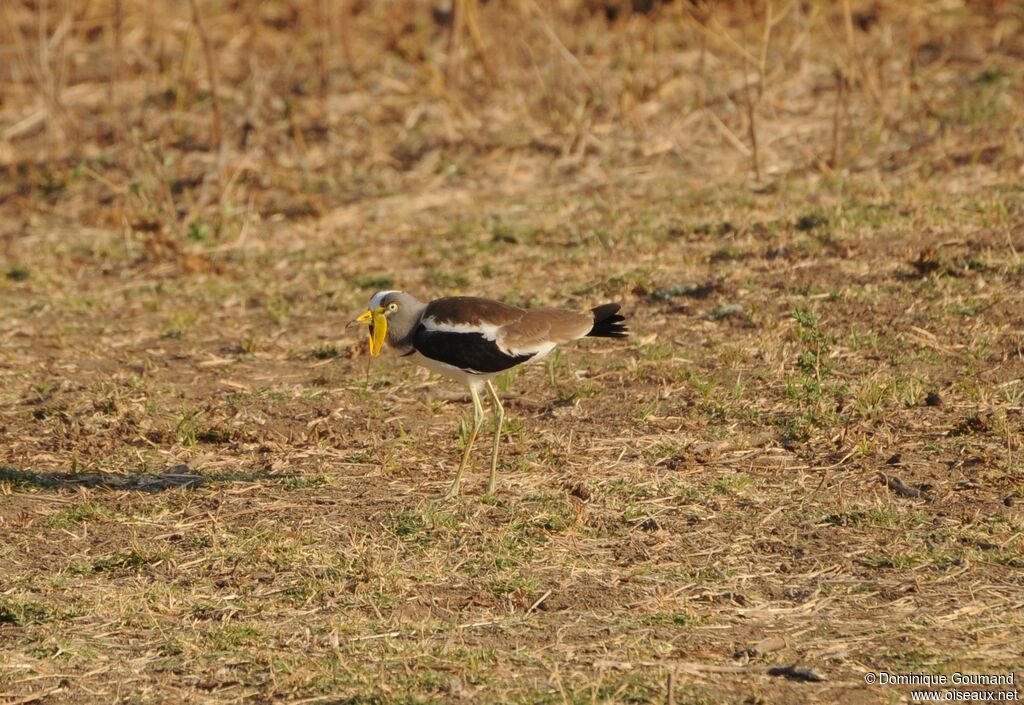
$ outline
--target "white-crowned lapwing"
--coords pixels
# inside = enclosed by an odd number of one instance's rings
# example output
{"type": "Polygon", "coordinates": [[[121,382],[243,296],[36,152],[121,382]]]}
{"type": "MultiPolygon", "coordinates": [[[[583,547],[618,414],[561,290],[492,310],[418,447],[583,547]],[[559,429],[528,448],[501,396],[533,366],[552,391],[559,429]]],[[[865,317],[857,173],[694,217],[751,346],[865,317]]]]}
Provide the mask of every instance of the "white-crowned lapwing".
{"type": "Polygon", "coordinates": [[[462,382],[468,387],[474,407],[474,421],[457,474],[447,496],[456,497],[475,440],[485,417],[479,391],[486,388],[494,406],[495,428],[488,493],[495,491],[498,454],[504,411],[491,380],[505,370],[540,359],[558,346],[587,336],[621,338],[629,335],[618,303],[608,303],[584,312],[555,308],[524,309],[497,301],[474,297],[444,297],[425,303],[406,293],[397,291],[379,291],[372,296],[368,310],[349,324],[369,325],[370,355],[378,355],[386,343],[403,357],[440,374],[462,382]]]}

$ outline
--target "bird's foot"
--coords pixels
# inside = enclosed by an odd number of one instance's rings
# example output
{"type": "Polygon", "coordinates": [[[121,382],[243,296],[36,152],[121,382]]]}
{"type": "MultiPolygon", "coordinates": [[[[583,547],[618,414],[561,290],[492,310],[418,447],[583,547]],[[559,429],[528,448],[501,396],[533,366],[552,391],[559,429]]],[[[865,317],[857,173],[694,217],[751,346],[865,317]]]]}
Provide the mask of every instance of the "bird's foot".
{"type": "Polygon", "coordinates": [[[458,484],[453,484],[445,494],[437,496],[437,501],[450,501],[459,498],[460,494],[460,488],[458,484]]]}

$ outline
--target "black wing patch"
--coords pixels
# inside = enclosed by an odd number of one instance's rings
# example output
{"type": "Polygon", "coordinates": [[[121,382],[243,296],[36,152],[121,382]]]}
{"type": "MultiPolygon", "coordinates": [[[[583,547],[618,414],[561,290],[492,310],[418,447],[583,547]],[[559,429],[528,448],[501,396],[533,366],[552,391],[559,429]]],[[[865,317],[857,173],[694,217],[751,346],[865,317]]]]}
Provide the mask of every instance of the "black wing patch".
{"type": "Polygon", "coordinates": [[[529,360],[535,354],[509,355],[501,350],[495,341],[487,339],[483,334],[479,333],[428,330],[421,323],[416,332],[413,343],[416,350],[425,357],[471,372],[486,373],[500,372],[529,360]]]}

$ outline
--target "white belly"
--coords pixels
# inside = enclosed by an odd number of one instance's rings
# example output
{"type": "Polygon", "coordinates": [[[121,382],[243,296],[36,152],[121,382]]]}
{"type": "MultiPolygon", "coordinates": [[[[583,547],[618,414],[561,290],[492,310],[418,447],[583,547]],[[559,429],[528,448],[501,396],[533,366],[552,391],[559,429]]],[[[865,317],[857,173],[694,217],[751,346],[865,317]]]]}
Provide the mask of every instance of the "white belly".
{"type": "Polygon", "coordinates": [[[480,387],[488,380],[493,378],[497,373],[480,373],[468,372],[457,367],[425,357],[417,351],[410,355],[407,359],[438,374],[470,386],[480,387]]]}

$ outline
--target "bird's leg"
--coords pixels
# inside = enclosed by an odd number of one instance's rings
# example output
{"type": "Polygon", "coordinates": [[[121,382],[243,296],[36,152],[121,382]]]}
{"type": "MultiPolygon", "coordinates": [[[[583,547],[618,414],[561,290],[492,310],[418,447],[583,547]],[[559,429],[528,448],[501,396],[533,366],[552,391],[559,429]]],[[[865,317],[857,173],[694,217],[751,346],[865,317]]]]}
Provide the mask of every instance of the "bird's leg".
{"type": "Polygon", "coordinates": [[[484,411],[476,385],[469,387],[474,409],[474,422],[468,439],[467,439],[462,460],[455,478],[452,485],[445,498],[449,499],[458,496],[461,481],[466,467],[469,461],[472,448],[479,430],[483,424],[484,418],[484,411]]]}
{"type": "Polygon", "coordinates": [[[504,408],[490,380],[486,381],[486,387],[492,402],[495,416],[495,429],[491,460],[491,465],[489,482],[488,487],[488,494],[494,494],[496,487],[497,467],[500,437],[502,432],[504,419],[504,408]]]}

